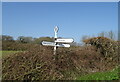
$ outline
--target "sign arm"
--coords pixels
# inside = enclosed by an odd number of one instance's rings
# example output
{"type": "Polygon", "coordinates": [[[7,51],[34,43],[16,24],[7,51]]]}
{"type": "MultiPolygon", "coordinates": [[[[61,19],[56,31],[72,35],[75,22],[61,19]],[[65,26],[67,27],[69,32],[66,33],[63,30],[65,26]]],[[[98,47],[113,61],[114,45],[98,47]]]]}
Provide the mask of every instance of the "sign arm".
{"type": "Polygon", "coordinates": [[[47,46],[54,46],[54,53],[53,54],[55,55],[55,59],[56,59],[56,55],[57,47],[70,47],[70,44],[63,44],[66,43],[71,43],[75,41],[72,39],[62,39],[58,38],[57,33],[58,33],[58,29],[57,25],[54,29],[54,42],[50,42],[44,41],[43,40],[42,45],[47,46]],[[62,44],[61,45],[61,43],[62,43],[62,44]]]}

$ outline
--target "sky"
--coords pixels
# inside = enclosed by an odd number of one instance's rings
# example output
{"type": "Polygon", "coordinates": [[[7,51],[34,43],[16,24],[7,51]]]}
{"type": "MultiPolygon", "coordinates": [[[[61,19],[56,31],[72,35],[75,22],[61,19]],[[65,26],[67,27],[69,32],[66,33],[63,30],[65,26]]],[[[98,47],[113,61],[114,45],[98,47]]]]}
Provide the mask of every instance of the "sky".
{"type": "Polygon", "coordinates": [[[58,36],[59,37],[68,38],[72,38],[76,41],[74,42],[80,42],[82,36],[87,35],[91,35],[89,36],[96,35],[103,31],[107,32],[111,30],[115,32],[117,32],[118,28],[118,3],[116,2],[3,2],[2,5],[2,34],[4,35],[8,35],[12,36],[16,39],[19,36],[29,36],[38,38],[39,37],[46,37],[46,36],[50,37],[54,37],[54,27],[57,26],[59,27],[58,36]]]}

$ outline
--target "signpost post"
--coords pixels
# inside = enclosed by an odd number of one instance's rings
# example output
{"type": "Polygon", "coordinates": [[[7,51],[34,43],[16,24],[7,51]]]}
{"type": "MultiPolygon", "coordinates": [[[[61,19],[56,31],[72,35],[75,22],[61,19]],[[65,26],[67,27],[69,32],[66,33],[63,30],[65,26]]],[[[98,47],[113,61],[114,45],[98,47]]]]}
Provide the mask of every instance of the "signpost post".
{"type": "MultiPolygon", "coordinates": [[[[56,26],[54,29],[55,34],[54,38],[56,41],[57,37],[58,27],[56,26]]],[[[57,43],[55,42],[54,51],[54,56],[56,53],[57,45],[56,47],[57,43]]]]}
{"type": "Polygon", "coordinates": [[[56,52],[57,47],[70,47],[70,44],[63,44],[66,43],[71,43],[75,40],[71,39],[62,39],[57,37],[58,30],[59,30],[57,26],[54,28],[54,34],[55,32],[54,38],[54,42],[50,42],[44,41],[43,40],[42,45],[47,46],[53,46],[54,48],[54,54],[55,56],[56,52]]]}

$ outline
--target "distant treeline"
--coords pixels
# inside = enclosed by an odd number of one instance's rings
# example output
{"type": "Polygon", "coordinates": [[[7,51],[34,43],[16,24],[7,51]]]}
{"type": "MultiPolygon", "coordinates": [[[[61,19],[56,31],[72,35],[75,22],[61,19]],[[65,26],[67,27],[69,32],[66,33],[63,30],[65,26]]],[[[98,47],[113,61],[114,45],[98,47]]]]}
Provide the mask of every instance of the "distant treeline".
{"type": "MultiPolygon", "coordinates": [[[[36,38],[30,37],[20,36],[15,40],[12,36],[6,35],[1,35],[0,38],[0,42],[2,42],[2,44],[0,44],[1,45],[3,46],[1,46],[0,47],[2,47],[2,50],[16,50],[14,51],[19,50],[23,50],[21,51],[26,50],[27,50],[31,48],[32,47],[36,46],[40,46],[42,41],[48,41],[53,42],[54,40],[54,38],[52,37],[42,37],[36,38]]],[[[75,42],[71,44],[71,46],[75,46],[79,45],[75,42]]],[[[58,37],[61,38],[63,37],[58,37]]]]}
{"type": "Polygon", "coordinates": [[[112,31],[104,32],[104,31],[95,35],[91,36],[87,35],[83,35],[81,39],[82,41],[86,39],[88,39],[94,37],[105,37],[113,40],[117,40],[118,38],[119,37],[117,31],[116,33],[111,30],[112,31]]]}
{"type": "Polygon", "coordinates": [[[2,41],[8,41],[13,42],[26,43],[31,43],[40,44],[43,40],[48,41],[53,41],[55,39],[50,37],[45,37],[35,38],[31,37],[19,36],[16,41],[12,36],[6,35],[2,35],[0,39],[2,41]]]}
{"type": "Polygon", "coordinates": [[[20,36],[16,39],[18,40],[15,40],[12,36],[6,35],[1,35],[0,38],[0,42],[2,42],[2,44],[0,44],[0,47],[3,47],[0,49],[5,50],[13,50],[18,51],[18,50],[22,51],[27,50],[33,47],[40,46],[42,41],[44,40],[47,41],[53,41],[54,39],[49,37],[45,37],[35,38],[30,37],[20,36]]]}
{"type": "MultiPolygon", "coordinates": [[[[42,37],[36,38],[30,37],[20,36],[15,40],[12,36],[6,35],[0,35],[0,42],[2,42],[2,50],[24,50],[28,49],[28,46],[25,46],[30,44],[31,45],[36,44],[41,45],[41,42],[44,41],[48,41],[53,42],[54,41],[54,37],[42,37]]],[[[82,36],[82,38],[80,40],[84,43],[79,44],[81,43],[74,42],[70,45],[73,46],[80,46],[85,44],[83,41],[90,38],[97,37],[105,37],[113,40],[117,40],[117,36],[116,33],[112,32],[114,31],[111,31],[107,32],[103,32],[97,34],[97,35],[90,37],[92,36],[86,35],[82,36]]],[[[58,38],[63,38],[61,37],[60,37],[58,38]]]]}
{"type": "MultiPolygon", "coordinates": [[[[54,37],[42,37],[36,38],[23,36],[19,36],[16,41],[12,36],[8,35],[0,35],[0,41],[14,41],[22,43],[32,43],[39,44],[43,41],[54,41],[54,37]]],[[[81,39],[82,41],[89,38],[96,37],[106,37],[110,39],[117,40],[118,38],[117,34],[118,36],[118,34],[112,31],[106,32],[102,31],[104,32],[99,33],[96,35],[91,36],[87,35],[83,35],[81,39]]],[[[61,38],[63,37],[59,37],[57,38],[61,38]]]]}

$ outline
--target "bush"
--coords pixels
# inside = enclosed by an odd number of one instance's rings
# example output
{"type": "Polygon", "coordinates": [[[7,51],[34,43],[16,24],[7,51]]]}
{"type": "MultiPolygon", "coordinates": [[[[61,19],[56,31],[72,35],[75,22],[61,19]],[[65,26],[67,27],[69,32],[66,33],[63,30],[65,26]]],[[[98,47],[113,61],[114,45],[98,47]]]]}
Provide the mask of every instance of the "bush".
{"type": "Polygon", "coordinates": [[[109,70],[115,68],[112,65],[113,62],[109,63],[111,64],[106,63],[108,64],[103,63],[105,62],[99,53],[95,51],[94,47],[90,46],[91,47],[86,47],[68,48],[58,48],[56,56],[56,60],[54,60],[53,49],[53,47],[52,47],[37,46],[32,48],[28,51],[14,54],[14,56],[9,56],[4,58],[2,64],[3,69],[2,72],[3,73],[2,76],[3,80],[75,80],[78,75],[82,75],[87,74],[92,72],[96,72],[109,70]]]}
{"type": "Polygon", "coordinates": [[[19,51],[23,51],[28,50],[33,47],[40,46],[39,44],[35,44],[25,43],[13,42],[7,41],[3,41],[2,44],[2,50],[8,50],[19,51]]]}
{"type": "Polygon", "coordinates": [[[105,57],[108,58],[108,57],[112,59],[113,58],[117,58],[118,54],[118,42],[111,39],[109,39],[105,37],[95,37],[93,38],[92,38],[84,40],[84,41],[86,44],[90,44],[96,47],[99,52],[105,57]]]}

